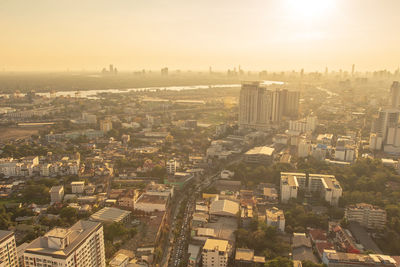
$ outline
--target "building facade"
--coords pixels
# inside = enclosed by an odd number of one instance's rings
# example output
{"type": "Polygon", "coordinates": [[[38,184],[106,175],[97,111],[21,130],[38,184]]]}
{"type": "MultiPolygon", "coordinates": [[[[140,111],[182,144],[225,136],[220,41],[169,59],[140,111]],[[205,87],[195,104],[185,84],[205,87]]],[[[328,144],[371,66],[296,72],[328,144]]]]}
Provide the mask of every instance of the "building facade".
{"type": "Polygon", "coordinates": [[[14,267],[18,267],[19,265],[17,253],[17,249],[15,239],[14,233],[11,231],[6,231],[0,230],[0,266],[14,267]]]}
{"type": "Polygon", "coordinates": [[[387,215],[385,210],[366,203],[360,203],[346,207],[345,214],[345,218],[349,221],[354,221],[367,228],[372,229],[382,229],[386,226],[387,215]]]}
{"type": "Polygon", "coordinates": [[[42,237],[40,237],[31,242],[24,252],[24,261],[25,267],[42,266],[63,266],[67,267],[72,266],[89,266],[93,267],[98,266],[106,267],[105,260],[104,240],[103,233],[103,227],[101,223],[81,220],[68,229],[60,228],[55,228],[42,237]]]}

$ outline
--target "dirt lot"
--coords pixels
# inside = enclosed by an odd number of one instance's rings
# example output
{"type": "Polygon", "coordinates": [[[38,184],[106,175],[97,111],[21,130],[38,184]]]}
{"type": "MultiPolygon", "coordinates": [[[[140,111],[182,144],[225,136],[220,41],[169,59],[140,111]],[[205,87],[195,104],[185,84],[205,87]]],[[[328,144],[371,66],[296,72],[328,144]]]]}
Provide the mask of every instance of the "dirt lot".
{"type": "Polygon", "coordinates": [[[13,139],[18,139],[30,137],[31,135],[38,134],[40,127],[31,127],[27,128],[15,127],[0,127],[0,141],[5,141],[13,139]]]}

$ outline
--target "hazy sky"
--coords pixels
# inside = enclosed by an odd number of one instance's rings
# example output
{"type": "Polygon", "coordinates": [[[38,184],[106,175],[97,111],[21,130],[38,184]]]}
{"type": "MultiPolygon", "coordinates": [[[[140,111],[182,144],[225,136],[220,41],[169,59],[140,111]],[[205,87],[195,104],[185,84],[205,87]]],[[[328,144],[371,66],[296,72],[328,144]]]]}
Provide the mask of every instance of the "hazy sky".
{"type": "Polygon", "coordinates": [[[224,69],[239,65],[246,70],[287,70],[304,68],[308,71],[343,68],[349,70],[354,62],[357,70],[394,69],[400,65],[400,0],[394,0],[186,0],[0,0],[0,69],[13,70],[98,70],[112,63],[121,70],[156,69],[167,66],[173,69],[208,69],[209,65],[216,69],[224,69]]]}

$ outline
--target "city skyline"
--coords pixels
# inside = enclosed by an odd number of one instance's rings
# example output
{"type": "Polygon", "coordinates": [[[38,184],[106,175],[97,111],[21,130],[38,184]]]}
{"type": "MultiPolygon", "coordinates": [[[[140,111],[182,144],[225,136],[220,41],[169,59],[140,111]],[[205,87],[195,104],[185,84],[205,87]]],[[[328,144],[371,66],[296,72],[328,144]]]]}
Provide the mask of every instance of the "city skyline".
{"type": "Polygon", "coordinates": [[[396,12],[400,6],[399,1],[354,0],[350,1],[338,0],[318,1],[314,0],[252,1],[244,3],[227,1],[190,3],[183,1],[174,1],[155,3],[118,0],[111,4],[105,1],[86,1],[82,3],[61,0],[56,2],[43,0],[33,2],[20,0],[1,2],[0,23],[6,25],[3,35],[0,69],[8,71],[53,71],[78,70],[98,70],[111,63],[123,71],[139,69],[159,69],[165,66],[174,69],[206,70],[210,65],[216,70],[224,70],[240,64],[244,70],[269,70],[273,71],[299,69],[303,68],[307,71],[324,71],[325,67],[350,71],[352,64],[356,64],[356,71],[370,71],[378,69],[397,70],[400,53],[396,47],[400,40],[393,27],[400,22],[396,12]]]}

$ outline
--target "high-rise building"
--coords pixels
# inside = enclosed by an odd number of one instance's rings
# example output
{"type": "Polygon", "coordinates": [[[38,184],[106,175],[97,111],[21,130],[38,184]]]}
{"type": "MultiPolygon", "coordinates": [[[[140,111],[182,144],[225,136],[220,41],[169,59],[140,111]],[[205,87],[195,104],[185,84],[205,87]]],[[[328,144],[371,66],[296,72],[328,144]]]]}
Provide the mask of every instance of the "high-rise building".
{"type": "Polygon", "coordinates": [[[0,230],[0,266],[14,267],[18,267],[19,265],[17,253],[17,249],[15,239],[14,233],[12,231],[8,231],[0,230]]]}
{"type": "Polygon", "coordinates": [[[270,128],[272,124],[276,124],[282,121],[282,116],[297,116],[299,104],[299,92],[295,92],[277,89],[272,91],[265,88],[266,87],[260,86],[260,82],[244,82],[240,93],[239,108],[239,125],[240,129],[249,128],[260,130],[266,130],[270,128]]]}
{"type": "Polygon", "coordinates": [[[400,83],[398,81],[394,81],[392,84],[390,91],[391,102],[391,106],[394,108],[399,108],[400,104],[400,83]]]}
{"type": "Polygon", "coordinates": [[[382,142],[375,142],[377,143],[370,148],[378,150],[382,148],[379,144],[382,143],[384,147],[385,151],[389,151],[396,150],[397,147],[400,151],[400,126],[399,122],[400,116],[400,109],[396,108],[384,108],[379,111],[378,117],[373,123],[371,137],[369,138],[373,140],[372,135],[374,135],[382,140],[382,142]]]}
{"type": "Polygon", "coordinates": [[[265,130],[269,128],[271,118],[271,114],[272,100],[270,92],[265,89],[267,88],[260,87],[260,82],[242,82],[242,88],[240,92],[239,109],[239,127],[242,129],[247,128],[251,128],[261,130],[265,130]]]}
{"type": "Polygon", "coordinates": [[[36,239],[29,244],[25,250],[24,255],[24,261],[25,267],[42,266],[63,266],[68,267],[76,266],[105,267],[105,256],[103,230],[102,224],[98,222],[86,221],[80,220],[69,229],[59,228],[55,228],[43,236],[36,239]]]}

